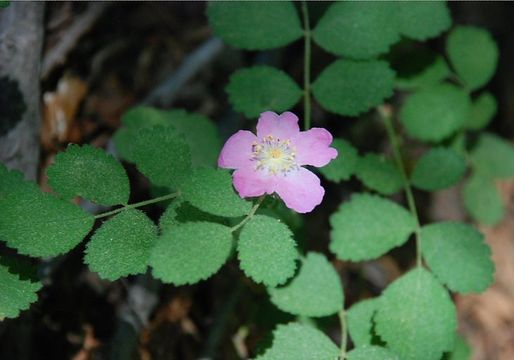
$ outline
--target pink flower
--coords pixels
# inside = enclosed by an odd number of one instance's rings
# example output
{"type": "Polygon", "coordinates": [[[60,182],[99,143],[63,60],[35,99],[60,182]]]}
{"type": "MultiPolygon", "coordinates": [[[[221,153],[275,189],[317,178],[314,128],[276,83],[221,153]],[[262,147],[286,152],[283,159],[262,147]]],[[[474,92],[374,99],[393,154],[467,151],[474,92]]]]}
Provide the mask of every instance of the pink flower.
{"type": "Polygon", "coordinates": [[[225,144],[218,159],[218,166],[222,168],[235,169],[233,176],[233,183],[240,196],[244,198],[276,193],[285,202],[286,206],[300,213],[308,213],[321,203],[325,191],[316,175],[302,166],[307,165],[322,167],[337,157],[337,150],[328,146],[332,143],[332,135],[324,128],[314,128],[300,133],[298,122],[298,117],[289,111],[279,115],[270,111],[261,114],[257,124],[257,136],[249,131],[240,130],[229,138],[225,144]]]}

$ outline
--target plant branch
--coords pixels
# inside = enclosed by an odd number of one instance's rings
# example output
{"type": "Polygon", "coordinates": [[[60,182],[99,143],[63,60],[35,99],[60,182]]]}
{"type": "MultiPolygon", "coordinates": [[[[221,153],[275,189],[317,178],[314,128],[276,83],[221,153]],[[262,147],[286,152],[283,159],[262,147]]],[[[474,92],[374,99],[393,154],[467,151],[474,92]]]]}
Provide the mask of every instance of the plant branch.
{"type": "Polygon", "coordinates": [[[262,203],[265,197],[265,195],[261,196],[252,208],[246,217],[239,223],[231,228],[231,232],[234,232],[243,226],[253,217],[255,213],[262,203]]]}
{"type": "Polygon", "coordinates": [[[95,219],[97,219],[105,217],[116,214],[122,211],[134,208],[140,207],[151,204],[167,200],[180,196],[180,192],[176,192],[174,193],[168,194],[163,196],[136,203],[130,204],[120,208],[114,210],[99,214],[95,216],[95,219]]]}
{"type": "Polygon", "coordinates": [[[338,313],[340,322],[341,330],[341,338],[340,355],[340,359],[343,360],[346,358],[347,344],[347,328],[346,313],[343,308],[343,310],[342,310],[338,313]]]}
{"type": "Polygon", "coordinates": [[[392,119],[391,108],[388,106],[381,106],[378,110],[384,122],[387,133],[392,146],[394,158],[401,175],[404,189],[406,196],[409,209],[415,219],[416,225],[415,236],[416,234],[416,263],[418,267],[422,265],[422,259],[420,239],[420,222],[411,186],[407,176],[403,160],[401,155],[399,142],[392,123],[392,119]]]}
{"type": "Polygon", "coordinates": [[[310,84],[311,54],[311,34],[309,18],[308,10],[307,1],[302,1],[302,11],[304,27],[304,130],[306,131],[310,129],[311,125],[311,95],[310,84]]]}

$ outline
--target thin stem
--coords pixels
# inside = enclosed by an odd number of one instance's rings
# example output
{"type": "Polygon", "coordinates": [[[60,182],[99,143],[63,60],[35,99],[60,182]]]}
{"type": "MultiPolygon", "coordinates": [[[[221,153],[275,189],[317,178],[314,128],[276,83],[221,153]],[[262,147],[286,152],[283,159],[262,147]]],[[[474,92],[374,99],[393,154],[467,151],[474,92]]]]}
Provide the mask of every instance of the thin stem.
{"type": "Polygon", "coordinates": [[[401,175],[404,189],[406,196],[409,209],[416,222],[416,228],[415,232],[416,238],[416,263],[418,267],[422,265],[422,259],[420,239],[420,222],[412,190],[407,175],[402,157],[400,151],[400,145],[393,126],[392,121],[391,109],[387,106],[379,107],[379,112],[383,119],[387,133],[393,149],[394,158],[401,175]]]}
{"type": "Polygon", "coordinates": [[[237,230],[243,226],[253,217],[255,213],[262,203],[265,197],[264,195],[262,196],[261,196],[252,208],[246,217],[239,223],[231,228],[231,232],[233,232],[237,230]]]}
{"type": "Polygon", "coordinates": [[[95,216],[95,219],[97,219],[105,217],[116,214],[122,211],[147,205],[163,201],[174,198],[180,195],[180,192],[177,192],[169,194],[163,196],[148,200],[136,203],[130,204],[120,208],[114,210],[99,214],[95,216]]]}
{"type": "Polygon", "coordinates": [[[307,1],[302,1],[302,11],[304,27],[304,131],[309,130],[311,126],[311,96],[310,91],[311,82],[310,78],[311,58],[311,34],[309,18],[308,10],[307,1]]]}
{"type": "Polygon", "coordinates": [[[346,313],[343,309],[337,314],[339,315],[341,330],[341,340],[340,355],[340,359],[343,360],[346,358],[347,344],[347,328],[346,313]]]}

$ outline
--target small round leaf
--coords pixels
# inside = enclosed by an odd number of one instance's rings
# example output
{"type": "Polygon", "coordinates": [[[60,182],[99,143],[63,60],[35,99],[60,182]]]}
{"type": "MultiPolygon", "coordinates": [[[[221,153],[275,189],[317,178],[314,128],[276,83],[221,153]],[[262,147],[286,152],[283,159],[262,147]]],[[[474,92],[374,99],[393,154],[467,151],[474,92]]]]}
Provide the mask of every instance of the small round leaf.
{"type": "Polygon", "coordinates": [[[470,177],[463,187],[463,200],[465,208],[476,221],[483,224],[492,226],[497,224],[503,219],[505,211],[503,203],[493,180],[475,173],[474,175],[470,177]]]}
{"type": "Polygon", "coordinates": [[[438,148],[432,148],[421,157],[416,164],[411,177],[411,181],[414,186],[422,190],[432,191],[446,188],[456,184],[463,176],[466,169],[465,159],[453,149],[440,147],[438,148]]]}
{"type": "Polygon", "coordinates": [[[413,39],[422,41],[437,36],[449,28],[452,22],[450,12],[444,1],[403,1],[393,3],[396,7],[394,14],[395,19],[397,20],[398,28],[401,34],[413,39]]]}
{"type": "Polygon", "coordinates": [[[356,170],[356,176],[363,182],[365,186],[380,193],[388,195],[398,192],[403,186],[403,182],[402,177],[395,164],[391,161],[383,157],[376,154],[369,153],[358,159],[356,170]]]}
{"type": "Polygon", "coordinates": [[[372,319],[378,306],[379,298],[374,298],[361,301],[351,307],[347,312],[347,320],[349,333],[355,346],[359,347],[371,344],[373,337],[372,330],[373,326],[372,319]]]}
{"type": "Polygon", "coordinates": [[[333,147],[338,151],[338,156],[327,165],[319,169],[319,172],[327,179],[334,182],[339,182],[345,180],[349,180],[354,173],[358,160],[358,152],[349,142],[343,139],[335,138],[330,146],[333,147]]]}
{"type": "Polygon", "coordinates": [[[472,104],[471,106],[469,115],[464,125],[465,129],[476,130],[480,130],[486,127],[497,113],[497,102],[495,97],[491,93],[487,92],[483,92],[472,104]]]}
{"type": "Polygon", "coordinates": [[[514,177],[514,148],[512,144],[493,134],[487,133],[482,133],[476,145],[471,153],[471,162],[474,170],[485,176],[497,179],[508,179],[514,177]]]}

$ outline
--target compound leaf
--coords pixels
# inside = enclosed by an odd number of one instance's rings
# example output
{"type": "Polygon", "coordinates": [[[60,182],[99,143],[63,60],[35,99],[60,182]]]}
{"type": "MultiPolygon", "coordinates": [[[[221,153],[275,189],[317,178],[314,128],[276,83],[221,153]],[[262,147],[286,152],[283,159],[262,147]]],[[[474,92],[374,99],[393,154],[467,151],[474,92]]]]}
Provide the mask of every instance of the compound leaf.
{"type": "Polygon", "coordinates": [[[310,252],[302,261],[301,267],[297,276],[292,279],[286,286],[268,289],[271,296],[271,301],[281,310],[297,315],[312,317],[320,317],[335,314],[343,308],[344,297],[341,283],[338,274],[324,256],[321,254],[310,252]]]}
{"type": "MultiPolygon", "coordinates": [[[[324,69],[313,84],[313,94],[317,100],[325,109],[338,114],[348,116],[356,116],[380,104],[387,98],[393,94],[394,78],[395,74],[387,62],[377,60],[367,61],[337,60],[324,69]]],[[[353,3],[341,3],[344,4],[355,4],[353,3]]]]}
{"type": "Polygon", "coordinates": [[[153,269],[153,275],[164,282],[171,283],[177,285],[192,284],[208,278],[219,270],[229,257],[232,247],[232,234],[230,228],[220,224],[205,222],[192,222],[178,225],[171,228],[158,239],[151,253],[150,264],[153,269]]]}
{"type": "Polygon", "coordinates": [[[428,271],[422,268],[417,268],[404,275],[388,286],[381,296],[377,312],[374,318],[376,333],[386,342],[388,347],[405,360],[439,360],[445,352],[453,349],[455,332],[457,326],[455,306],[448,293],[428,271]]]}
{"type": "Polygon", "coordinates": [[[418,188],[423,190],[432,191],[446,188],[456,184],[464,175],[466,168],[465,160],[461,155],[451,148],[446,148],[440,147],[438,148],[432,148],[421,157],[416,164],[411,177],[412,184],[418,188]]]}
{"type": "Polygon", "coordinates": [[[416,227],[415,219],[406,209],[391,201],[374,195],[364,194],[356,194],[348,201],[343,203],[338,210],[330,218],[330,223],[332,227],[330,249],[339,259],[356,261],[373,259],[382,255],[391,249],[404,243],[416,227]]]}
{"type": "Polygon", "coordinates": [[[288,279],[294,275],[298,253],[296,249],[296,244],[292,237],[292,233],[286,225],[276,219],[266,216],[260,215],[256,215],[244,226],[241,232],[238,244],[238,255],[240,262],[240,266],[247,275],[257,282],[261,282],[268,286],[273,287],[282,284],[288,279]]]}
{"type": "Polygon", "coordinates": [[[101,227],[96,230],[86,248],[85,263],[89,265],[90,269],[98,273],[100,277],[111,281],[127,275],[143,273],[146,271],[151,250],[157,238],[157,228],[153,222],[141,211],[134,209],[127,209],[103,223],[101,227]]]}
{"type": "Polygon", "coordinates": [[[47,169],[48,181],[53,190],[59,193],[64,197],[68,199],[78,196],[99,204],[106,205],[127,204],[129,199],[130,191],[129,180],[125,171],[121,164],[113,157],[101,149],[86,145],[82,146],[76,145],[70,145],[64,152],[60,152],[55,158],[54,163],[47,169]]]}
{"type": "Polygon", "coordinates": [[[255,66],[255,67],[243,69],[238,71],[231,76],[230,81],[226,89],[231,103],[235,110],[243,113],[249,118],[253,118],[258,117],[260,113],[269,110],[273,110],[277,112],[282,112],[291,108],[298,102],[303,92],[296,83],[283,71],[267,66],[255,66]]]}

